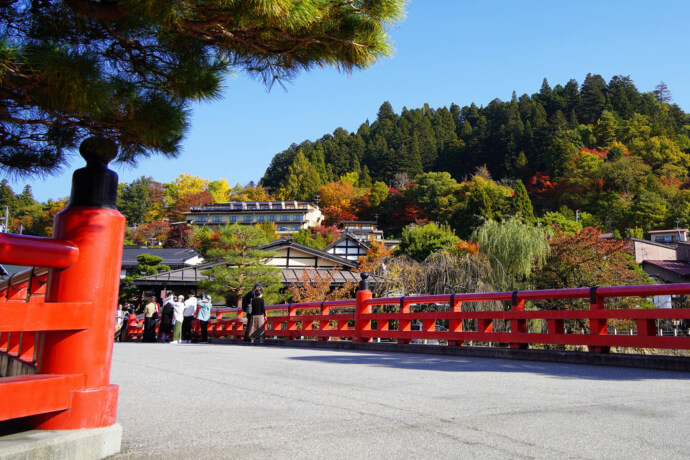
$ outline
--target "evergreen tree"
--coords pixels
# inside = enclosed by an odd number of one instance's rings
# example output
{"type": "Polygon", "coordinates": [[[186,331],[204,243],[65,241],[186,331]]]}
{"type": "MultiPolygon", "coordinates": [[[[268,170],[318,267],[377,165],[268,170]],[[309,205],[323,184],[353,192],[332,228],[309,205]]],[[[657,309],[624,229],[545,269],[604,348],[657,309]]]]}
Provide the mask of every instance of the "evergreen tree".
{"type": "Polygon", "coordinates": [[[514,195],[512,201],[512,210],[515,215],[520,214],[526,223],[533,223],[535,219],[534,216],[532,204],[525,187],[521,180],[517,180],[514,189],[514,195]]]}
{"type": "Polygon", "coordinates": [[[305,201],[309,201],[313,200],[321,184],[319,175],[316,169],[307,159],[301,151],[296,156],[292,165],[291,165],[278,193],[278,198],[283,199],[305,201]]]}
{"type": "Polygon", "coordinates": [[[317,141],[313,146],[309,153],[309,159],[310,163],[314,166],[316,170],[319,175],[321,183],[327,183],[329,179],[327,175],[326,168],[323,145],[321,141],[317,141]]]}
{"type": "Polygon", "coordinates": [[[360,176],[359,183],[359,187],[366,188],[370,188],[372,185],[372,180],[368,168],[365,164],[362,169],[362,173],[360,176]]]}
{"type": "Polygon", "coordinates": [[[325,2],[321,0],[244,2],[140,1],[111,0],[107,1],[18,1],[4,2],[0,12],[0,28],[3,32],[3,50],[0,56],[1,79],[0,114],[0,166],[21,173],[51,172],[66,162],[67,154],[84,139],[93,136],[105,137],[120,145],[119,160],[130,162],[155,153],[175,158],[188,123],[188,114],[192,101],[218,98],[224,75],[230,70],[245,71],[270,85],[317,66],[332,65],[347,72],[368,66],[391,52],[385,26],[404,17],[403,0],[379,0],[367,2],[325,2]]]}
{"type": "Polygon", "coordinates": [[[211,280],[201,283],[202,287],[212,294],[225,298],[229,305],[233,304],[240,308],[242,295],[250,289],[257,283],[262,283],[267,303],[271,303],[277,299],[277,293],[281,286],[280,268],[266,264],[276,254],[258,249],[268,242],[262,228],[234,224],[221,230],[214,244],[214,248],[207,251],[207,259],[219,263],[202,272],[211,280]]]}
{"type": "Polygon", "coordinates": [[[10,215],[14,215],[20,205],[19,200],[15,194],[9,183],[6,179],[2,179],[0,183],[0,213],[4,218],[4,207],[7,206],[9,210],[10,215]]]}
{"type": "Polygon", "coordinates": [[[22,208],[33,206],[39,204],[35,200],[33,196],[32,190],[30,185],[25,185],[25,186],[21,194],[18,196],[19,206],[24,207],[22,208]]]}
{"type": "Polygon", "coordinates": [[[582,86],[581,91],[581,100],[578,112],[578,118],[581,122],[593,124],[597,121],[606,104],[606,83],[600,75],[593,75],[588,73],[582,86]]]}
{"type": "Polygon", "coordinates": [[[384,120],[388,120],[394,123],[397,119],[397,116],[394,111],[390,102],[384,101],[380,107],[377,113],[377,122],[383,122],[384,120]]]}
{"type": "Polygon", "coordinates": [[[128,226],[133,227],[145,222],[148,213],[153,203],[149,193],[153,180],[151,177],[145,177],[143,176],[129,184],[125,183],[119,185],[117,199],[117,208],[126,217],[128,226]]]}

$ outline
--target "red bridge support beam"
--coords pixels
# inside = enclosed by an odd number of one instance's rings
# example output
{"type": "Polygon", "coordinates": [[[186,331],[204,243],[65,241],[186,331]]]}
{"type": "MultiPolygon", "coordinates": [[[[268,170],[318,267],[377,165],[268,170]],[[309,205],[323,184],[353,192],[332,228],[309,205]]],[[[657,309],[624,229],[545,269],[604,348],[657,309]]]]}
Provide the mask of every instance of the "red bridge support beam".
{"type": "Polygon", "coordinates": [[[54,430],[104,427],[113,425],[116,421],[118,387],[109,383],[114,330],[125,225],[125,218],[116,210],[117,176],[106,164],[117,156],[117,146],[110,141],[98,138],[90,138],[81,143],[80,152],[87,162],[87,166],[74,172],[70,201],[67,207],[55,216],[53,238],[74,243],[79,250],[79,256],[75,264],[64,270],[50,269],[45,300],[61,302],[93,302],[94,306],[90,313],[89,329],[80,331],[43,332],[37,365],[40,374],[85,375],[85,385],[82,390],[73,392],[71,409],[35,417],[35,428],[54,430]]]}

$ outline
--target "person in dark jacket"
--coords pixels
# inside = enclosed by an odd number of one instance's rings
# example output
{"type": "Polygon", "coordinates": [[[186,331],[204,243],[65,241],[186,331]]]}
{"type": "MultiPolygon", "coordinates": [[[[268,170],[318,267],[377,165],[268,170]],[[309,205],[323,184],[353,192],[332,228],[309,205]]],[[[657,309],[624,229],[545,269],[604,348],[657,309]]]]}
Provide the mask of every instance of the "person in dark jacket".
{"type": "Polygon", "coordinates": [[[161,313],[161,318],[159,326],[159,334],[161,342],[167,342],[172,333],[172,329],[173,307],[171,302],[174,298],[174,293],[171,291],[167,291],[167,295],[163,301],[163,305],[161,313]]]}
{"type": "MultiPolygon", "coordinates": [[[[257,296],[258,293],[262,292],[262,283],[258,283],[254,285],[253,289],[248,292],[243,296],[242,301],[242,309],[245,314],[247,314],[247,320],[249,320],[249,311],[252,304],[253,299],[257,296]]],[[[243,343],[250,343],[249,334],[249,322],[245,326],[244,330],[243,343]]]]}
{"type": "Polygon", "coordinates": [[[251,313],[248,318],[248,337],[252,344],[264,343],[266,315],[263,294],[260,290],[252,300],[252,304],[251,313]]]}

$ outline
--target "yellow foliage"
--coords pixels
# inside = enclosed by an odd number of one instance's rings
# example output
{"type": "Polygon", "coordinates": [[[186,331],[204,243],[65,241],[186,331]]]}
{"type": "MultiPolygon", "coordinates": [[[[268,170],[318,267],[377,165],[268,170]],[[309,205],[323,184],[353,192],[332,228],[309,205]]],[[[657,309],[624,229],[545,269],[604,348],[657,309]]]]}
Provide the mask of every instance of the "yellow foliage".
{"type": "Polygon", "coordinates": [[[319,188],[318,192],[320,199],[320,203],[323,208],[329,207],[333,207],[345,210],[349,209],[351,201],[354,197],[355,188],[352,183],[345,181],[339,181],[335,182],[331,182],[319,188]]]}

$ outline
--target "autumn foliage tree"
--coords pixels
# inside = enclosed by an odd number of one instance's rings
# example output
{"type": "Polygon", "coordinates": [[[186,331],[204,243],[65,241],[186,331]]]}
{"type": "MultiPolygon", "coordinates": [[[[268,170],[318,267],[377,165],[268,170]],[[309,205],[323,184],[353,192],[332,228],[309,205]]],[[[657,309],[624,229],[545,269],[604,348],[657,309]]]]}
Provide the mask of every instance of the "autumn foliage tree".
{"type": "MultiPolygon", "coordinates": [[[[600,286],[634,285],[651,283],[649,277],[635,263],[630,253],[630,242],[626,240],[618,240],[602,239],[600,231],[592,227],[587,227],[572,235],[558,231],[550,241],[550,252],[541,268],[535,271],[533,281],[537,289],[555,289],[600,286]]],[[[567,305],[584,307],[585,303],[557,300],[544,301],[545,308],[554,309],[563,308],[567,305]]]]}
{"type": "Polygon", "coordinates": [[[318,302],[332,300],[342,300],[352,298],[357,283],[351,282],[347,282],[342,286],[332,289],[332,277],[327,274],[321,274],[315,270],[304,270],[299,281],[291,284],[287,287],[286,292],[290,297],[292,303],[297,303],[318,302]]]}

